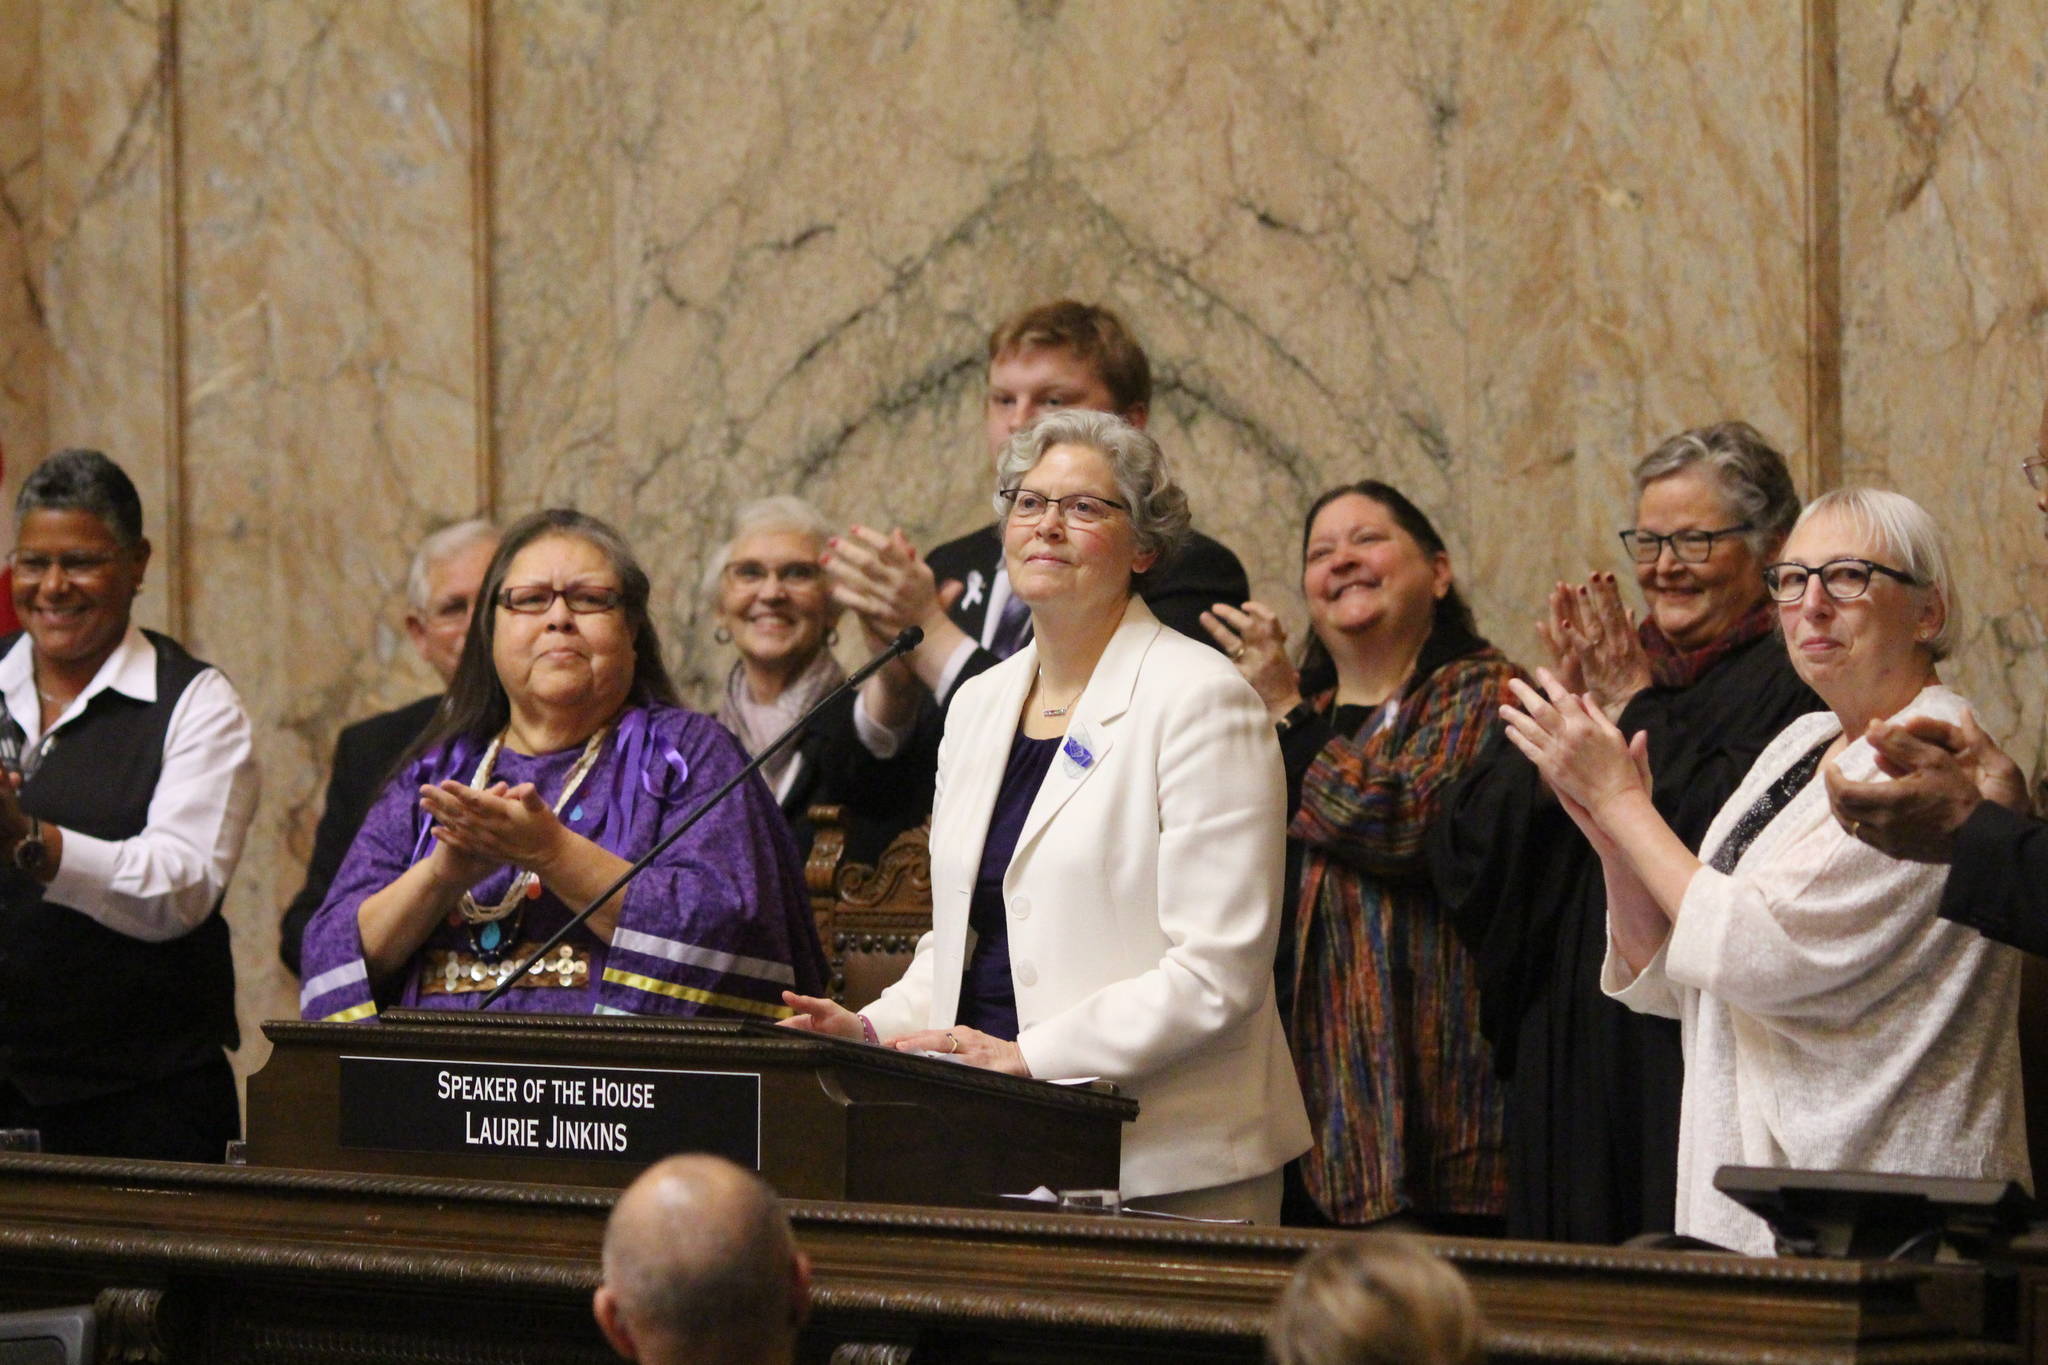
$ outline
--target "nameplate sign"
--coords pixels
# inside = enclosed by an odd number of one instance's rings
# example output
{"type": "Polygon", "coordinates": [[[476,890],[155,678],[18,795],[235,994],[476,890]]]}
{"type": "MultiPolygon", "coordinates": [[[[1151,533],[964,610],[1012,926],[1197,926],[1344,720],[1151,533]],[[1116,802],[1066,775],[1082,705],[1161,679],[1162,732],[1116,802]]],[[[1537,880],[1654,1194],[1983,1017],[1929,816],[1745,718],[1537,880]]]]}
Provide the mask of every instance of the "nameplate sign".
{"type": "Polygon", "coordinates": [[[760,1074],[421,1059],[340,1055],[340,1147],[428,1153],[607,1160],[647,1164],[674,1153],[713,1153],[757,1172],[760,1168],[761,1082],[760,1074]]]}

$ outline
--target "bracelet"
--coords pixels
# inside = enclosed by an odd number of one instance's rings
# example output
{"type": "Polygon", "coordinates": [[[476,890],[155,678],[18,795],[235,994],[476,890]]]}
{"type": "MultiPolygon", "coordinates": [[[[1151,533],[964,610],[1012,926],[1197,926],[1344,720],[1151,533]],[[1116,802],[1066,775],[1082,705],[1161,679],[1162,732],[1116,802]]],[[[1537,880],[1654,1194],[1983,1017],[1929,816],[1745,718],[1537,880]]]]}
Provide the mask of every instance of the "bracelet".
{"type": "Polygon", "coordinates": [[[867,1044],[879,1046],[879,1037],[871,1022],[865,1014],[857,1014],[863,1033],[863,1039],[867,1044]]]}

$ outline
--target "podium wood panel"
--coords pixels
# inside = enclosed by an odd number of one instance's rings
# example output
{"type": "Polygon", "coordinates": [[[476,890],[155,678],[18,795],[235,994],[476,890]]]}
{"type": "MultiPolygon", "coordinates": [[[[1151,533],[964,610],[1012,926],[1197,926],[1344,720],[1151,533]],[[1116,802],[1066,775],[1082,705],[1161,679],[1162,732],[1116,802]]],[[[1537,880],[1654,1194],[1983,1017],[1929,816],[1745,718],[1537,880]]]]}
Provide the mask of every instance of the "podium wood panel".
{"type": "MultiPolygon", "coordinates": [[[[162,1361],[599,1361],[607,1358],[588,1316],[611,1189],[0,1154],[0,1308],[95,1300],[125,1305],[127,1339],[155,1341],[162,1361]]],[[[815,1305],[804,1357],[818,1362],[843,1345],[896,1347],[902,1360],[959,1362],[1256,1361],[1270,1306],[1304,1252],[1352,1234],[1204,1227],[1057,1215],[790,1201],[792,1224],[814,1263],[815,1305]]],[[[1486,1318],[1490,1361],[1836,1362],[2016,1361],[2016,1347],[1958,1330],[1921,1306],[1937,1283],[1965,1301],[1986,1277],[1978,1268],[1771,1260],[1446,1239],[1431,1242],[1469,1278],[1486,1318]]]]}
{"type": "Polygon", "coordinates": [[[662,1070],[761,1077],[759,1170],[784,1197],[992,1207],[1004,1192],[1116,1186],[1122,1125],[1137,1114],[1136,1101],[1084,1087],[1058,1086],[747,1021],[391,1011],[377,1025],[276,1021],[263,1025],[274,1049],[266,1067],[248,1081],[248,1153],[250,1165],[378,1174],[620,1187],[666,1151],[637,1151],[631,1161],[476,1149],[456,1152],[403,1151],[342,1145],[342,1059],[357,1057],[441,1062],[476,1067],[592,1068],[621,1074],[662,1070]]]}

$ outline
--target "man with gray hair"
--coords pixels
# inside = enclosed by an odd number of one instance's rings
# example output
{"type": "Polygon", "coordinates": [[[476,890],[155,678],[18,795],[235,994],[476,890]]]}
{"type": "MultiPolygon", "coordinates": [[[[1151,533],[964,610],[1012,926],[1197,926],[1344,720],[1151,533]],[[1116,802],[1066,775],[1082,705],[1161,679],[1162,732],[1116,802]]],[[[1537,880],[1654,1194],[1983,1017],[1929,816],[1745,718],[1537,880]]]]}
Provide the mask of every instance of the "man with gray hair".
{"type": "MultiPolygon", "coordinates": [[[[305,882],[286,910],[280,928],[280,958],[295,975],[300,971],[300,947],[307,922],[319,908],[365,816],[400,754],[426,729],[442,699],[438,693],[345,727],[338,736],[329,783],[305,882]]],[[[469,519],[440,529],[421,542],[408,572],[406,630],[415,649],[446,685],[455,672],[483,578],[499,542],[498,528],[484,519],[469,519]]]]}
{"type": "Polygon", "coordinates": [[[758,1177],[715,1155],[671,1156],[647,1170],[621,1195],[607,1224],[603,1245],[603,1282],[594,1294],[593,1311],[601,1331],[619,1356],[652,1365],[715,1361],[723,1365],[784,1365],[792,1360],[809,1301],[809,1260],[796,1245],[774,1193],[758,1177]]]}

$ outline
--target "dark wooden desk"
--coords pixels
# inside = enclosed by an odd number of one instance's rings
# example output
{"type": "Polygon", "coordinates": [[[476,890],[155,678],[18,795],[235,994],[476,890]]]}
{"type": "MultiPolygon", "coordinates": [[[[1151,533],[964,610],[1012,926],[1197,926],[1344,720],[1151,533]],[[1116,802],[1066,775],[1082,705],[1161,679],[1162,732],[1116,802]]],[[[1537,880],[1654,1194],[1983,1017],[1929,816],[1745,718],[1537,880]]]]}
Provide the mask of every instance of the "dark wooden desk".
{"type": "MultiPolygon", "coordinates": [[[[223,1362],[459,1361],[484,1363],[607,1360],[587,1313],[604,1221],[616,1193],[607,1189],[0,1155],[0,1306],[100,1300],[129,1359],[223,1362]]],[[[792,1201],[791,1218],[815,1265],[816,1301],[807,1357],[895,1361],[1258,1361],[1266,1313],[1299,1256],[1339,1234],[1202,1228],[1067,1216],[792,1201]]],[[[1921,1308],[1928,1272],[1909,1266],[1749,1260],[1446,1239],[1434,1244],[1470,1277],[1488,1319],[1492,1360],[1882,1362],[2016,1360],[2015,1348],[1958,1334],[1921,1308]]],[[[1981,1272],[1959,1269],[1946,1277],[1965,1300],[1981,1272]]]]}

